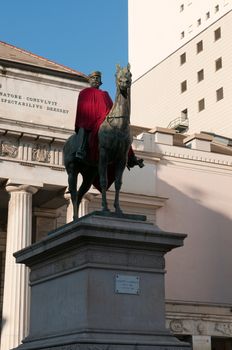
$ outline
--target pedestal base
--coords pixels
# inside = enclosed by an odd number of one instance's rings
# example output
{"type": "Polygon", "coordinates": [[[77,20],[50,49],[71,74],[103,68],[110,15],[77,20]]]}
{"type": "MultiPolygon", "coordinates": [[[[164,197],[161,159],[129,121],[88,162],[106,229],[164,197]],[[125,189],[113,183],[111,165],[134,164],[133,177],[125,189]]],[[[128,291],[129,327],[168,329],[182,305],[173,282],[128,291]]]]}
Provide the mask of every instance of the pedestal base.
{"type": "Polygon", "coordinates": [[[143,220],[134,220],[130,217],[102,216],[94,213],[77,221],[64,226],[51,233],[47,238],[14,254],[18,263],[23,263],[31,269],[30,279],[31,289],[31,311],[29,335],[17,349],[76,350],[154,350],[185,350],[190,348],[189,344],[182,343],[172,336],[165,327],[164,277],[165,269],[164,255],[172,249],[182,245],[185,235],[162,232],[152,224],[143,220]]]}

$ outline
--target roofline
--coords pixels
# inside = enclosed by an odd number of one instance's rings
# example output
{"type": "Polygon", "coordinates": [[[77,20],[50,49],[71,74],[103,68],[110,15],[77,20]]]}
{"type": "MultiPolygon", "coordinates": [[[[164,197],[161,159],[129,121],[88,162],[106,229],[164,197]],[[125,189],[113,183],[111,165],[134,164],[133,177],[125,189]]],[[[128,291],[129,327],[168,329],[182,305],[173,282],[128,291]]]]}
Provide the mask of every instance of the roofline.
{"type": "Polygon", "coordinates": [[[86,75],[73,69],[69,67],[62,64],[56,62],[52,60],[50,60],[44,57],[31,52],[31,51],[26,50],[15,46],[16,45],[12,45],[3,41],[0,41],[0,43],[4,45],[15,49],[16,50],[26,54],[29,56],[31,56],[37,58],[46,62],[48,62],[59,67],[62,67],[70,71],[70,72],[77,73],[84,76],[86,75]]]}
{"type": "Polygon", "coordinates": [[[77,80],[83,82],[88,82],[88,78],[84,74],[77,72],[79,71],[67,72],[61,71],[50,68],[47,68],[30,64],[3,59],[0,58],[0,63],[3,67],[10,68],[14,68],[23,69],[27,71],[38,73],[43,73],[48,75],[61,77],[66,78],[73,80],[77,80]]]}

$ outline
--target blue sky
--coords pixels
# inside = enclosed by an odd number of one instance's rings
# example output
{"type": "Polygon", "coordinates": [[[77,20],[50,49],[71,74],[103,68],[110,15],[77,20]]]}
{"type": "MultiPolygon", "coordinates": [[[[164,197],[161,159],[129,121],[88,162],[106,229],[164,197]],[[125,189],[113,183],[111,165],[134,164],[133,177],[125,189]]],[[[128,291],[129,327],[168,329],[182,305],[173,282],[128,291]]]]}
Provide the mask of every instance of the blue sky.
{"type": "Polygon", "coordinates": [[[101,88],[108,91],[113,99],[115,94],[115,82],[114,77],[116,64],[127,65],[128,59],[127,0],[19,0],[1,1],[1,15],[0,40],[29,51],[87,74],[92,71],[99,70],[103,72],[103,84],[101,88]]]}

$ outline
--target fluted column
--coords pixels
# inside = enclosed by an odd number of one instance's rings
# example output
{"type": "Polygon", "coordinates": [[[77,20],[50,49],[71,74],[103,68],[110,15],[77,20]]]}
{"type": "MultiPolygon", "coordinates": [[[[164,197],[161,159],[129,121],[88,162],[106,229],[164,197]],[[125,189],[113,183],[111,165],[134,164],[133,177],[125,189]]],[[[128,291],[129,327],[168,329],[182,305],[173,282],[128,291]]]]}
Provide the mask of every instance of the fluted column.
{"type": "Polygon", "coordinates": [[[4,285],[3,310],[2,317],[3,321],[3,325],[1,337],[1,350],[9,350],[19,345],[28,332],[29,298],[29,289],[28,282],[29,270],[23,265],[17,265],[13,256],[13,253],[31,244],[32,228],[32,195],[38,190],[34,187],[26,185],[8,185],[6,188],[10,195],[8,210],[7,239],[6,250],[5,280],[4,285]]]}
{"type": "Polygon", "coordinates": [[[90,202],[89,198],[85,195],[82,199],[81,203],[79,207],[79,211],[78,216],[81,217],[86,215],[89,214],[89,202],[90,202]]]}
{"type": "Polygon", "coordinates": [[[67,188],[65,193],[64,194],[64,198],[65,198],[67,202],[66,219],[66,223],[72,222],[73,220],[73,208],[71,199],[71,195],[69,191],[68,193],[68,188],[67,188]]]}

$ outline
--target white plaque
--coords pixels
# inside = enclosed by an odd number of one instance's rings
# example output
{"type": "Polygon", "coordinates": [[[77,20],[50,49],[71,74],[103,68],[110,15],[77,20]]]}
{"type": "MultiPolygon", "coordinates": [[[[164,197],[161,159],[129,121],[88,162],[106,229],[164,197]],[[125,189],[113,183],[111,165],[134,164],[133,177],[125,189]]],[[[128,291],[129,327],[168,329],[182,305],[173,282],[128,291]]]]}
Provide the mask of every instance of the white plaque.
{"type": "Polygon", "coordinates": [[[138,276],[124,275],[116,275],[115,284],[115,291],[116,293],[125,294],[129,294],[138,295],[140,291],[140,279],[138,276]]]}

